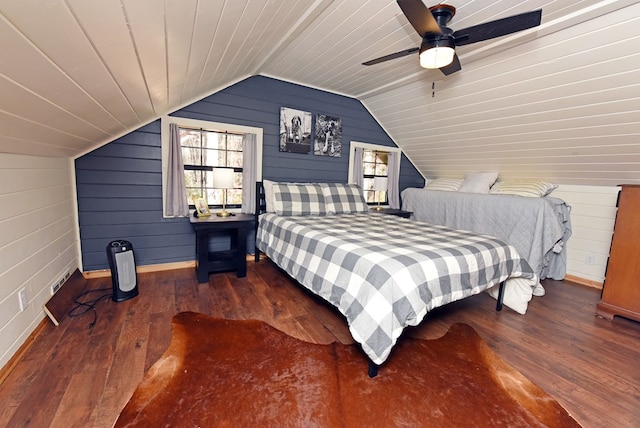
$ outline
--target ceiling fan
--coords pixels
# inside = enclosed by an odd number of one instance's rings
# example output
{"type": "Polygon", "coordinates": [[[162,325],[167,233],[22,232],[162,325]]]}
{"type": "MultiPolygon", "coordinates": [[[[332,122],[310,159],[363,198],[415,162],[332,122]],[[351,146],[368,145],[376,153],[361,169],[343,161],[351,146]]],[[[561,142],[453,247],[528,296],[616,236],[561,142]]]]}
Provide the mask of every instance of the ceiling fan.
{"type": "Polygon", "coordinates": [[[460,70],[461,66],[455,51],[455,47],[474,43],[510,34],[540,25],[542,13],[541,9],[504,18],[480,24],[456,31],[452,30],[446,26],[456,12],[455,7],[444,4],[440,4],[427,8],[421,0],[396,0],[399,6],[410,23],[422,38],[421,46],[387,55],[362,63],[367,66],[395,59],[419,52],[420,64],[423,68],[438,69],[447,76],[460,70]]]}

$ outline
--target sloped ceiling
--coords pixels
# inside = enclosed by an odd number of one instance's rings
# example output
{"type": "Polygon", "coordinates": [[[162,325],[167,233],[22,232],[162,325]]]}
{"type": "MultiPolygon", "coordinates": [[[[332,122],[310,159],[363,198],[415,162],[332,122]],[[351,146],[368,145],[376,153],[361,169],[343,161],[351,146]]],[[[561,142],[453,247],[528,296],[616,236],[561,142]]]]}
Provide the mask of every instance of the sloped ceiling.
{"type": "Polygon", "coordinates": [[[460,176],[470,171],[499,170],[504,178],[543,178],[562,183],[605,185],[640,182],[640,1],[492,0],[449,0],[458,10],[449,25],[453,30],[540,8],[544,9],[541,27],[457,49],[463,69],[450,76],[420,68],[414,55],[367,68],[361,65],[365,60],[419,45],[420,39],[393,0],[0,0],[0,152],[50,156],[77,157],[157,118],[252,75],[261,74],[360,99],[425,176],[460,176]]]}

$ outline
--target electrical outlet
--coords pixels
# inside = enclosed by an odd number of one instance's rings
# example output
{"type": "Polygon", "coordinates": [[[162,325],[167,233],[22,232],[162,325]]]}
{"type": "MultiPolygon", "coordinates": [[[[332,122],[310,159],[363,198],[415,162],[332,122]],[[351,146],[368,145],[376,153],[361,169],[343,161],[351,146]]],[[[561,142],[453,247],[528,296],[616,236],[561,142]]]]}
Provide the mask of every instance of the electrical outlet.
{"type": "Polygon", "coordinates": [[[26,288],[23,288],[18,292],[20,310],[21,312],[25,310],[28,306],[29,302],[28,301],[27,291],[26,288]]]}
{"type": "Polygon", "coordinates": [[[595,255],[592,253],[588,253],[585,257],[585,264],[589,265],[593,265],[595,262],[595,255]]]}

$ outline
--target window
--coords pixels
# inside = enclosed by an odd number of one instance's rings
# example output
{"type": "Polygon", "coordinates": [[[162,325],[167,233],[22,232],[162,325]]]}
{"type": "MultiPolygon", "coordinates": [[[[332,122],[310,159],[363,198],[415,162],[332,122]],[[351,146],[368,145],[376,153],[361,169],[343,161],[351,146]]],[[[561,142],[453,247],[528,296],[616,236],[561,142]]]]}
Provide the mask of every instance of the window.
{"type": "MultiPolygon", "coordinates": [[[[245,204],[254,199],[250,196],[254,193],[255,185],[254,181],[262,180],[262,152],[263,128],[198,120],[172,116],[163,116],[161,122],[162,157],[163,208],[165,207],[170,135],[169,124],[174,123],[178,125],[184,168],[186,192],[189,206],[193,207],[195,198],[205,197],[210,207],[222,206],[224,190],[212,188],[212,170],[217,167],[234,168],[234,188],[226,190],[226,206],[233,211],[241,211],[244,197],[245,204]],[[255,160],[255,171],[247,171],[243,170],[243,141],[246,134],[255,134],[255,151],[252,155],[255,160]]],[[[251,204],[247,209],[251,210],[251,204]]]]}
{"type": "Polygon", "coordinates": [[[201,129],[180,128],[180,137],[185,174],[185,182],[189,207],[195,206],[195,200],[204,197],[211,207],[222,206],[223,198],[223,192],[226,192],[226,203],[228,208],[240,208],[242,204],[242,197],[243,135],[226,132],[213,131],[201,129]],[[217,189],[212,187],[212,170],[217,167],[234,168],[234,185],[232,189],[217,189]]]}
{"type": "Polygon", "coordinates": [[[398,177],[389,177],[389,171],[396,171],[396,176],[400,169],[400,158],[401,153],[400,148],[352,141],[351,140],[350,145],[349,168],[349,183],[361,184],[365,195],[366,199],[369,204],[377,204],[379,199],[381,204],[390,205],[389,198],[389,192],[376,192],[374,189],[374,183],[375,177],[387,177],[390,184],[394,180],[397,186],[398,177]],[[390,168],[391,153],[394,153],[394,158],[395,168],[390,168]],[[356,158],[356,149],[362,149],[362,159],[356,158]],[[354,171],[362,172],[362,177],[354,177],[354,171]],[[355,162],[362,162],[361,168],[356,167],[355,162]]]}
{"type": "Polygon", "coordinates": [[[377,203],[388,204],[387,192],[376,192],[374,189],[374,183],[375,177],[387,177],[388,173],[388,168],[389,152],[369,149],[364,149],[363,154],[363,188],[367,202],[371,204],[377,203]]]}

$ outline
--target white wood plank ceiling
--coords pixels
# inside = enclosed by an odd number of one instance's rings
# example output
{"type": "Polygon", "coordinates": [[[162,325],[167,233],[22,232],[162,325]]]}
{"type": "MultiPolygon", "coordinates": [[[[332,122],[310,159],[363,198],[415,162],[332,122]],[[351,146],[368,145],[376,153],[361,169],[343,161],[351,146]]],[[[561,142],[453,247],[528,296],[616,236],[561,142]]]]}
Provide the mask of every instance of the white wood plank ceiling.
{"type": "Polygon", "coordinates": [[[360,99],[425,176],[461,176],[470,171],[499,170],[504,178],[542,178],[568,184],[615,185],[623,182],[640,183],[640,9],[639,0],[449,0],[458,10],[449,25],[454,30],[539,8],[543,9],[542,26],[521,33],[457,48],[463,70],[445,78],[440,72],[421,69],[414,55],[365,68],[363,61],[419,45],[420,39],[393,0],[0,0],[0,152],[74,158],[179,108],[252,75],[262,74],[360,99]]]}

